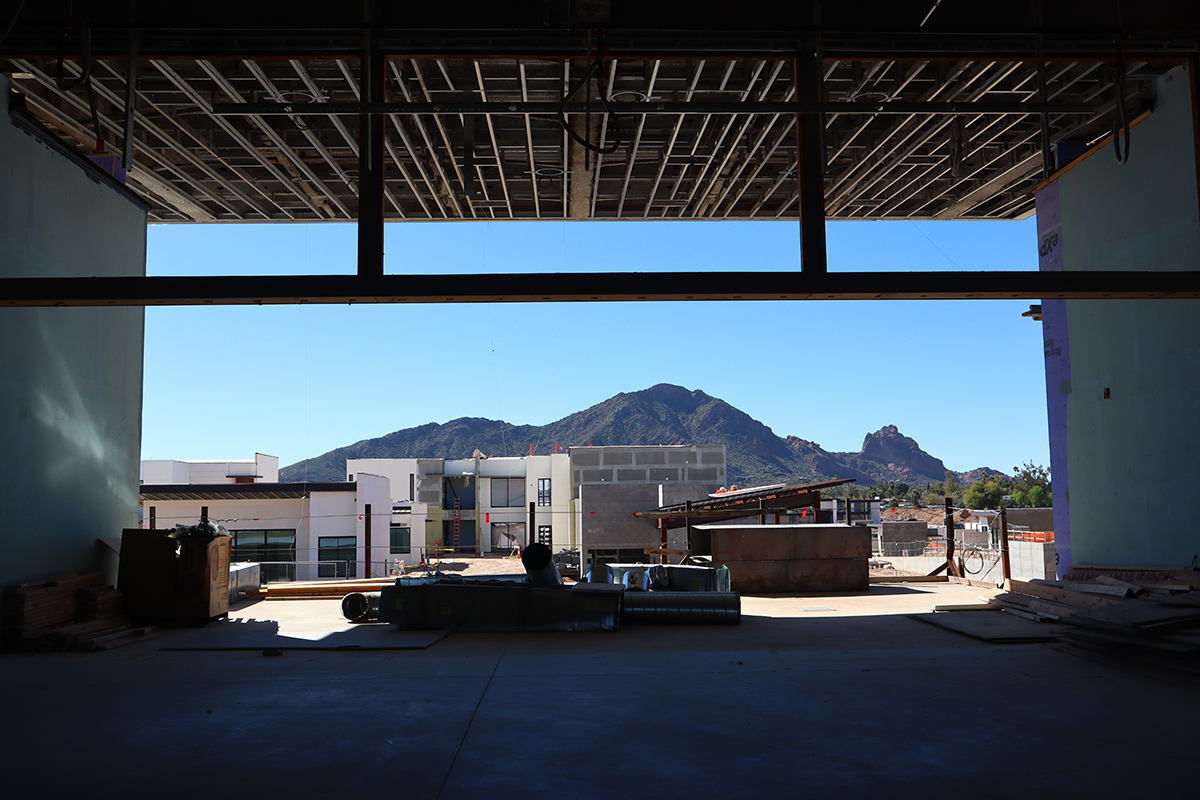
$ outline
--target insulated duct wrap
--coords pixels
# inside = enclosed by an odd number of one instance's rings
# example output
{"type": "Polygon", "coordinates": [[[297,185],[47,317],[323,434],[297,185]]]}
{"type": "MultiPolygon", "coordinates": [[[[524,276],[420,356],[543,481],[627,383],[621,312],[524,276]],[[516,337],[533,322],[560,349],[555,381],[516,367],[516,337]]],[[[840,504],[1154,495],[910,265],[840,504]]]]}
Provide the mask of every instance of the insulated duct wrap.
{"type": "Polygon", "coordinates": [[[341,609],[344,616],[352,622],[366,622],[378,619],[381,593],[377,592],[364,593],[356,592],[345,595],[341,602],[341,609]]]}
{"type": "Polygon", "coordinates": [[[533,543],[525,547],[521,554],[521,560],[527,574],[530,584],[536,586],[562,586],[562,578],[554,561],[552,552],[548,546],[540,543],[533,543]]]}
{"type": "Polygon", "coordinates": [[[625,592],[622,621],[632,624],[740,624],[740,594],[733,592],[625,592]]]}

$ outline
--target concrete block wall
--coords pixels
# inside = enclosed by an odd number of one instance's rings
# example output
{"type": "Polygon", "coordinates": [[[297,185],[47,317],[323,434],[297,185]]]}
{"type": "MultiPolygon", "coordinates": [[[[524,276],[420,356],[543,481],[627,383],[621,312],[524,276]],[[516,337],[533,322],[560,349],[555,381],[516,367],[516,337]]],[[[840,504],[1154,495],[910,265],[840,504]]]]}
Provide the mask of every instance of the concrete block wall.
{"type": "Polygon", "coordinates": [[[571,449],[570,453],[575,486],[597,483],[703,483],[719,487],[726,482],[725,446],[681,446],[584,447],[571,449]]]}
{"type": "Polygon", "coordinates": [[[881,521],[881,538],[883,542],[916,542],[925,540],[934,533],[925,522],[888,521],[881,521]]]}
{"type": "Polygon", "coordinates": [[[1007,521],[1009,526],[1019,526],[1027,528],[1031,531],[1046,532],[1054,530],[1053,508],[1012,508],[1007,510],[1007,521]]]}
{"type": "MultiPolygon", "coordinates": [[[[1010,542],[1010,565],[1012,577],[1020,580],[1055,579],[1055,552],[1054,543],[1010,542]]],[[[944,562],[945,558],[928,556],[898,557],[884,556],[880,560],[888,562],[897,570],[915,574],[927,574],[944,562]]],[[[1002,581],[1002,566],[995,553],[985,553],[983,567],[978,573],[966,575],[972,580],[1000,585],[1002,581]]]]}
{"type": "Polygon", "coordinates": [[[588,484],[578,487],[580,493],[578,506],[580,519],[581,547],[587,549],[607,549],[657,547],[661,542],[657,524],[652,520],[636,517],[634,512],[650,510],[657,507],[658,488],[655,484],[588,484]]]}

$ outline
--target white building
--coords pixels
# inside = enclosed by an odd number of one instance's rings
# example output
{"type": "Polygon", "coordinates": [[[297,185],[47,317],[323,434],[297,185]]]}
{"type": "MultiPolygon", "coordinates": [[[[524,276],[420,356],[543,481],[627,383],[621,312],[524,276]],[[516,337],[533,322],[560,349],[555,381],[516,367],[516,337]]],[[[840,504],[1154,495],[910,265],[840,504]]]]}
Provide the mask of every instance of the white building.
{"type": "Polygon", "coordinates": [[[422,546],[430,553],[439,550],[467,553],[509,552],[532,542],[542,542],[557,551],[578,546],[572,511],[574,504],[570,455],[565,453],[541,456],[490,458],[477,452],[471,459],[406,458],[402,459],[347,459],[346,472],[348,482],[367,472],[384,476],[390,480],[394,530],[408,528],[414,547],[422,546]]]}
{"type": "Polygon", "coordinates": [[[196,484],[235,483],[242,484],[262,482],[278,483],[279,457],[256,453],[254,459],[228,460],[141,460],[140,483],[145,484],[174,484],[189,483],[196,484]]]}
{"type": "Polygon", "coordinates": [[[142,463],[141,507],[143,528],[171,529],[176,525],[193,525],[205,517],[225,527],[233,536],[233,560],[265,562],[263,574],[267,580],[388,575],[396,560],[408,563],[418,561],[421,553],[391,531],[392,511],[388,478],[361,472],[353,482],[278,483],[278,458],[258,455],[254,461],[148,461],[142,463]]]}
{"type": "Polygon", "coordinates": [[[655,445],[633,446],[576,447],[552,455],[491,458],[477,452],[469,459],[408,458],[404,459],[347,459],[346,478],[352,481],[364,472],[386,476],[390,480],[394,528],[408,526],[415,547],[423,530],[423,545],[428,553],[444,550],[481,553],[509,552],[532,542],[544,543],[556,552],[578,548],[586,559],[593,553],[631,558],[660,543],[655,524],[634,514],[671,502],[703,498],[726,482],[725,446],[655,445]]]}

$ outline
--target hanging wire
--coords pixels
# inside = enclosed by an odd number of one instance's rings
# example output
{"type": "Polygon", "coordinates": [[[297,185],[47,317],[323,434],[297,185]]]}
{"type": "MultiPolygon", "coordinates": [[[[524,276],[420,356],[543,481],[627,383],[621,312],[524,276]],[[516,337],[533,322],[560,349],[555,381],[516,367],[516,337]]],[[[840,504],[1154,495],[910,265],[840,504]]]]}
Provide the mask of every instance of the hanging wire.
{"type": "Polygon", "coordinates": [[[11,33],[20,17],[24,9],[26,0],[21,0],[12,18],[4,32],[0,37],[0,43],[6,40],[11,33]]]}
{"type": "Polygon", "coordinates": [[[571,88],[564,97],[558,112],[559,120],[564,130],[571,138],[590,152],[605,155],[614,154],[622,143],[624,133],[610,102],[602,71],[604,47],[602,45],[600,53],[587,69],[584,74],[571,88]],[[566,113],[566,107],[577,92],[588,84],[593,75],[598,75],[598,80],[600,100],[609,116],[613,133],[613,143],[607,148],[599,144],[594,144],[585,137],[579,135],[571,128],[566,113]]]}
{"type": "Polygon", "coordinates": [[[1130,146],[1130,132],[1125,104],[1126,74],[1125,60],[1121,38],[1119,35],[1116,42],[1117,52],[1116,56],[1117,72],[1117,96],[1113,119],[1113,141],[1115,157],[1119,164],[1124,165],[1129,160],[1130,146]]]}

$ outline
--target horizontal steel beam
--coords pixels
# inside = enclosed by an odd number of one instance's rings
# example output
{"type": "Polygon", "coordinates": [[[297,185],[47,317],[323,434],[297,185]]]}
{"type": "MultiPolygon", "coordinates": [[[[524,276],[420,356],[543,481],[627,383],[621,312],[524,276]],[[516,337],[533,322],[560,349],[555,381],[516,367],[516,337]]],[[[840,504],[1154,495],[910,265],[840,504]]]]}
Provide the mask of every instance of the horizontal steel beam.
{"type": "MultiPolygon", "coordinates": [[[[753,101],[745,102],[646,101],[642,102],[612,102],[607,105],[612,113],[624,115],[737,114],[817,114],[824,113],[857,114],[936,115],[947,114],[996,115],[1019,114],[1089,114],[1097,111],[1097,106],[1089,103],[994,101],[964,102],[923,102],[753,101]]],[[[542,115],[601,113],[607,109],[599,102],[562,104],[542,101],[520,102],[493,101],[489,102],[388,102],[384,103],[322,102],[290,103],[269,102],[213,104],[213,114],[220,116],[255,115],[378,115],[405,114],[422,116],[503,114],[542,115]]]]}
{"type": "Polygon", "coordinates": [[[353,275],[35,278],[0,278],[0,307],[100,306],[182,306],[279,304],[557,302],[874,300],[1051,299],[1200,299],[1200,271],[1142,272],[1119,271],[1039,272],[892,272],[804,274],[797,272],[544,273],[540,274],[396,275],[361,277],[353,275]]]}

